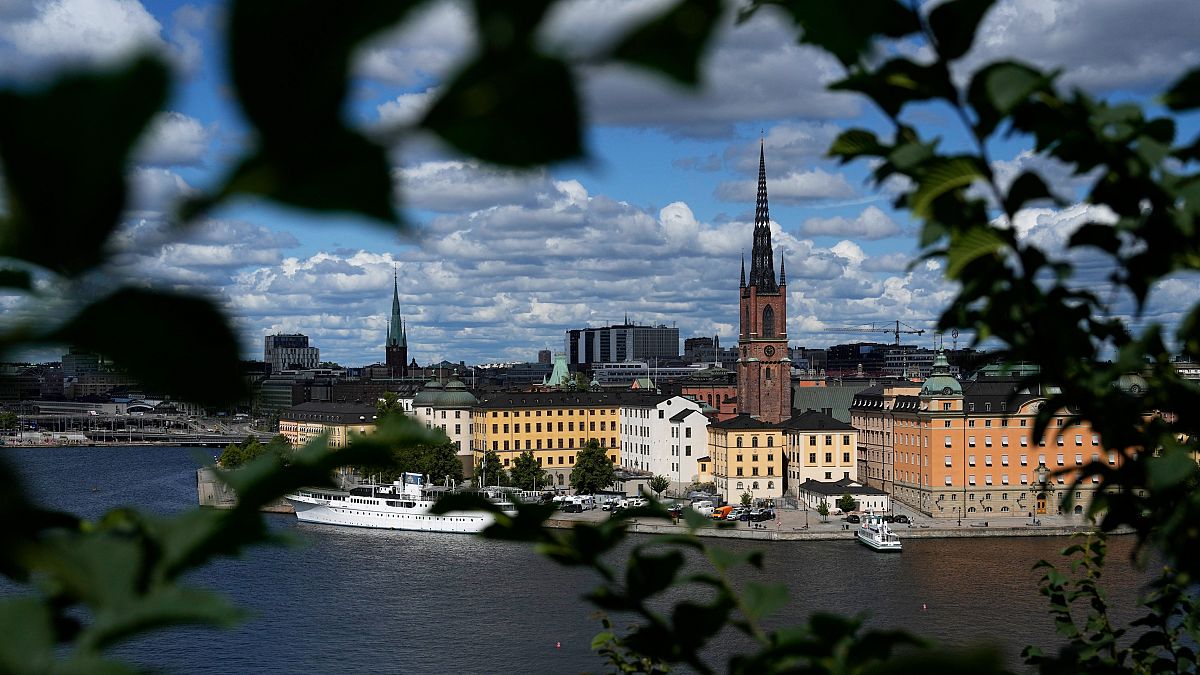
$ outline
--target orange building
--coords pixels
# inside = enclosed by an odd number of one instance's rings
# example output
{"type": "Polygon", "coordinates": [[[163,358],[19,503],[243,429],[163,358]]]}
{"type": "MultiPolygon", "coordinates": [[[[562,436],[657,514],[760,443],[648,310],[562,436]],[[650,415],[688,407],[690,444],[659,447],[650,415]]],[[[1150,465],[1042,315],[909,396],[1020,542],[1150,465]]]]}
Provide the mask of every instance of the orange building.
{"type": "Polygon", "coordinates": [[[947,360],[940,352],[935,360],[933,373],[918,390],[902,385],[877,385],[858,394],[850,410],[852,425],[859,430],[859,459],[860,481],[888,492],[893,498],[933,518],[1022,517],[1056,513],[1069,488],[1074,490],[1074,513],[1083,513],[1100,484],[1098,476],[1072,489],[1073,479],[1084,465],[1096,460],[1118,465],[1122,453],[1103,449],[1098,436],[1086,425],[1070,425],[1067,413],[1056,415],[1042,438],[1033,438],[1034,419],[1049,395],[1041,391],[1020,388],[1019,379],[985,377],[962,384],[950,374],[947,360]]]}

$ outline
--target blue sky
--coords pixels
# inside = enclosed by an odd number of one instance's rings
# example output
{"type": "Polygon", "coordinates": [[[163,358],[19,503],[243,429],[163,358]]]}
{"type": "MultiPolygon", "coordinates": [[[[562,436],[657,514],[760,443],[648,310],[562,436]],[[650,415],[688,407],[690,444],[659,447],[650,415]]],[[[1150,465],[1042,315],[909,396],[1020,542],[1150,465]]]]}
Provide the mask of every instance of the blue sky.
{"type": "MultiPolygon", "coordinates": [[[[178,241],[163,238],[172,201],[212,185],[246,141],[246,129],[227,90],[222,51],[223,4],[124,0],[0,1],[0,80],[25,85],[71,65],[106,64],[139,49],[154,49],[172,62],[180,83],[129,172],[137,197],[113,245],[119,255],[107,273],[138,283],[208,293],[225,307],[240,331],[246,357],[261,358],[262,335],[280,331],[307,333],[326,359],[355,366],[381,360],[394,266],[399,268],[402,307],[409,324],[410,352],[421,364],[444,359],[477,363],[534,359],[538,348],[562,349],[564,330],[623,319],[678,325],[682,337],[717,334],[733,343],[739,255],[750,246],[758,146],[764,140],[776,255],[788,258],[789,334],[793,345],[820,346],[857,338],[823,329],[899,320],[928,329],[954,291],[934,263],[907,268],[916,253],[915,227],[891,208],[892,192],[865,184],[866,166],[840,167],[822,158],[831,138],[848,126],[883,129],[879,115],[858,97],[823,90],[841,74],[835,61],[798,45],[782,18],[766,11],[742,26],[723,25],[705,62],[703,90],[690,94],[652,76],[620,67],[582,68],[590,160],[520,173],[467,161],[427,138],[408,138],[391,152],[405,215],[418,227],[405,235],[346,217],[315,217],[259,201],[232,202],[178,241]]],[[[1200,59],[1200,4],[1190,0],[1004,0],[988,16],[966,66],[1009,56],[1067,70],[1067,83],[1095,94],[1143,100],[1200,59]]],[[[409,23],[374,40],[358,55],[350,119],[375,134],[413,117],[471,49],[468,13],[461,3],[432,3],[409,23]]],[[[563,4],[545,27],[546,44],[576,54],[601,44],[626,21],[663,3],[590,0],[563,4]]],[[[1021,234],[1055,247],[1096,210],[1079,203],[1063,209],[1033,208],[1016,219],[1021,234]]],[[[1033,166],[1069,200],[1084,186],[1064,168],[1023,152],[1022,139],[1009,139],[991,149],[1001,176],[1033,166]]],[[[1173,322],[1200,288],[1195,278],[1178,278],[1159,285],[1145,319],[1173,322]]],[[[909,118],[952,144],[962,141],[961,128],[945,110],[922,106],[909,118]]],[[[1102,284],[1104,265],[1084,259],[1083,283],[1102,284]]],[[[28,299],[4,295],[0,306],[16,311],[28,299]]],[[[931,331],[915,341],[932,346],[931,331]]]]}

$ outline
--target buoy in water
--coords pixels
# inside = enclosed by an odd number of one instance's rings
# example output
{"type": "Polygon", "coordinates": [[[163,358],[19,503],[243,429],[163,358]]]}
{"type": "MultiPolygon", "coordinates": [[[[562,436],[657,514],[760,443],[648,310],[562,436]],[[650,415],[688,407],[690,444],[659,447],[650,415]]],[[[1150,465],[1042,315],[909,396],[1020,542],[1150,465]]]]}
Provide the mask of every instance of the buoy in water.
{"type": "Polygon", "coordinates": [[[922,611],[926,611],[927,609],[927,605],[926,603],[922,603],[922,611]]]}
{"type": "Polygon", "coordinates": [[[560,649],[561,647],[561,641],[556,641],[556,649],[560,649]]]}

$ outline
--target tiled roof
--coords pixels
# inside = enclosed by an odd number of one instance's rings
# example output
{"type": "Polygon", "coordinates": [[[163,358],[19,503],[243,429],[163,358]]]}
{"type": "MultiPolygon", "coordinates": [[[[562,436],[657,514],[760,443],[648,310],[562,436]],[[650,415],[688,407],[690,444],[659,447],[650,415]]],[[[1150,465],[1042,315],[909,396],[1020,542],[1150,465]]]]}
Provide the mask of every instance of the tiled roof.
{"type": "Polygon", "coordinates": [[[611,391],[593,392],[504,392],[484,396],[477,407],[486,409],[497,408],[576,407],[618,407],[624,405],[653,406],[671,396],[661,394],[620,391],[611,391]]]}
{"type": "Polygon", "coordinates": [[[808,411],[795,415],[791,418],[782,422],[780,426],[786,429],[802,431],[813,430],[821,430],[852,431],[856,429],[851,425],[836,419],[824,413],[815,411],[808,411]]]}
{"type": "Polygon", "coordinates": [[[297,421],[321,422],[337,424],[376,424],[377,410],[375,406],[358,403],[344,403],[306,402],[280,412],[280,420],[297,421]]]}
{"type": "Polygon", "coordinates": [[[765,422],[753,417],[746,413],[740,413],[737,415],[727,420],[713,423],[710,428],[733,430],[775,430],[780,428],[780,425],[765,422]]]}

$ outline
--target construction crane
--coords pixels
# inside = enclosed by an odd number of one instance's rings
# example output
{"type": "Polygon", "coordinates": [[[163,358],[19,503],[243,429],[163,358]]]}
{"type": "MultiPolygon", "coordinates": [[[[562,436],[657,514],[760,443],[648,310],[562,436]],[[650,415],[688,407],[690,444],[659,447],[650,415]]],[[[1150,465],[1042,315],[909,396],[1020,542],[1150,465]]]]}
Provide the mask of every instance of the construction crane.
{"type": "Polygon", "coordinates": [[[821,331],[828,333],[892,333],[894,336],[894,345],[900,345],[900,334],[910,334],[921,335],[926,331],[923,329],[918,329],[898,320],[894,322],[894,327],[878,327],[873,323],[868,327],[850,327],[828,328],[821,331]],[[903,330],[901,326],[908,328],[903,330]]]}

